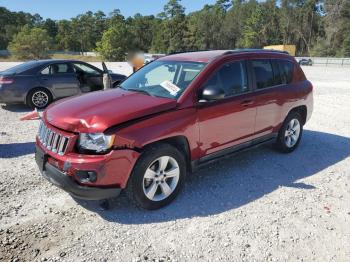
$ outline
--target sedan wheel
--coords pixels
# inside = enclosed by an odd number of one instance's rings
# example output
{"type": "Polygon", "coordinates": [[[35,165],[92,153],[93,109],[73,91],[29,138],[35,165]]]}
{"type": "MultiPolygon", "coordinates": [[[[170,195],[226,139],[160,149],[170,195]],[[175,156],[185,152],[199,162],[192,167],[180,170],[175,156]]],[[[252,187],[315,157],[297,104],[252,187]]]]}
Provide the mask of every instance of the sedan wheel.
{"type": "Polygon", "coordinates": [[[43,91],[37,91],[33,93],[32,98],[32,102],[36,107],[41,108],[45,107],[48,103],[49,99],[48,95],[43,91]]]}
{"type": "Polygon", "coordinates": [[[28,105],[33,108],[37,108],[40,109],[44,108],[49,105],[52,101],[52,96],[50,93],[50,92],[43,88],[36,88],[32,90],[31,91],[27,97],[27,105],[28,105]]]}

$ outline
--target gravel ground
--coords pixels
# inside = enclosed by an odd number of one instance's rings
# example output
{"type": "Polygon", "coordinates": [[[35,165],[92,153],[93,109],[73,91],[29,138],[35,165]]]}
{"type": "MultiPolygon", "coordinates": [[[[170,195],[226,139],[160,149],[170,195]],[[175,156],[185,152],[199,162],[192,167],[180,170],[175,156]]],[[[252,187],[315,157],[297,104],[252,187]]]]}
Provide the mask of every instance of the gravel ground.
{"type": "Polygon", "coordinates": [[[19,122],[18,118],[28,110],[19,106],[3,106],[0,111],[0,261],[201,261],[350,261],[350,253],[350,68],[303,67],[315,87],[315,105],[313,117],[307,124],[300,147],[292,154],[286,155],[276,152],[269,145],[216,163],[190,177],[184,191],[174,203],[158,211],[144,211],[131,206],[126,197],[122,196],[113,201],[111,210],[103,211],[96,202],[76,201],[67,194],[51,185],[40,176],[34,160],[34,139],[38,126],[38,121],[19,122]]]}

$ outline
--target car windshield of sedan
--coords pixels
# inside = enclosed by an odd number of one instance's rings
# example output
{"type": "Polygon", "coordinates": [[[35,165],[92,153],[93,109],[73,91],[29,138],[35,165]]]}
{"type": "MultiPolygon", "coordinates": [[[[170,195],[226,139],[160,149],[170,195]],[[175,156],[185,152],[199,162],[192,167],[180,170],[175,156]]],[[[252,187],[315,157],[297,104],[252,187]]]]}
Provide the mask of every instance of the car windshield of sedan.
{"type": "Polygon", "coordinates": [[[135,91],[149,95],[168,98],[177,99],[195,78],[203,69],[205,67],[206,63],[179,61],[155,61],[142,68],[127,79],[120,85],[120,88],[131,91],[135,91]]]}

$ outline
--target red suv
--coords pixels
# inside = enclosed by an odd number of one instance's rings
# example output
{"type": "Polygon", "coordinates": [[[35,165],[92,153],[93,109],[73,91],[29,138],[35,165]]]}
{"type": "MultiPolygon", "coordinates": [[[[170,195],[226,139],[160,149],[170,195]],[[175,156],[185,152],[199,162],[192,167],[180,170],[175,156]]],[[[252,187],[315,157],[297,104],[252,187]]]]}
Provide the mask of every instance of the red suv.
{"type": "Polygon", "coordinates": [[[296,60],[284,52],[261,50],[234,50],[232,51],[205,51],[174,54],[159,59],[148,64],[125,80],[118,88],[106,91],[100,91],[56,102],[44,112],[36,140],[36,160],[43,175],[54,184],[78,198],[94,200],[100,200],[116,197],[123,189],[137,205],[147,209],[157,209],[169,203],[176,197],[183,186],[187,174],[209,162],[223,156],[268,142],[274,142],[281,151],[288,153],[296,149],[300,141],[304,124],[310,118],[313,108],[312,84],[308,81],[296,60]]]}

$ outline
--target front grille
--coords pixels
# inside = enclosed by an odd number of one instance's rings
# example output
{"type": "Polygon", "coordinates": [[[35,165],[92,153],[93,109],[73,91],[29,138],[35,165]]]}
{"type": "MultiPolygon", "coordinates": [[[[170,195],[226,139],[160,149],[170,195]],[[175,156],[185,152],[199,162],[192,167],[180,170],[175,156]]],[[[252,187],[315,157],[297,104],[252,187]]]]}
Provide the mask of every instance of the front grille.
{"type": "Polygon", "coordinates": [[[61,134],[58,133],[49,128],[41,121],[39,128],[38,135],[38,137],[43,146],[47,148],[49,150],[60,155],[64,154],[67,148],[69,139],[61,134]]]}

